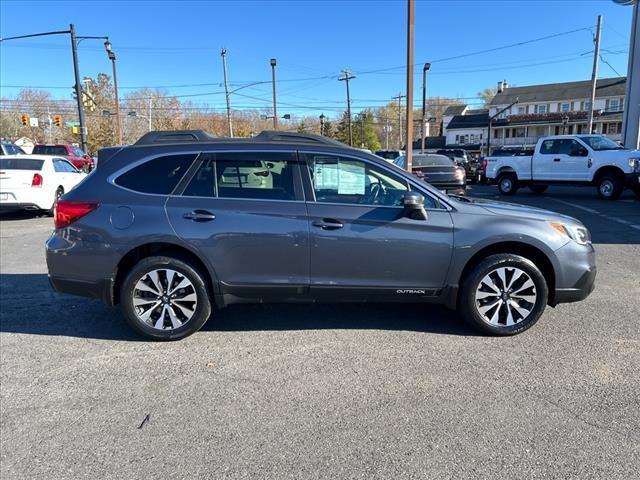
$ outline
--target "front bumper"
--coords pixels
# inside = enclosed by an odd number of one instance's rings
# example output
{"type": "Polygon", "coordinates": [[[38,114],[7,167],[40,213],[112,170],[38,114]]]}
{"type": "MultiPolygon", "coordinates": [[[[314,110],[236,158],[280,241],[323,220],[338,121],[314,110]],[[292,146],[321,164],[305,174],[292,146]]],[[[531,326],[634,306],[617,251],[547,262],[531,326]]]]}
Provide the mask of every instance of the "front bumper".
{"type": "Polygon", "coordinates": [[[625,174],[625,187],[630,188],[634,187],[636,188],[640,188],[640,173],[632,173],[628,174],[625,174]]]}
{"type": "Polygon", "coordinates": [[[595,280],[597,272],[595,253],[592,245],[580,245],[575,242],[571,241],[556,251],[556,283],[554,292],[550,297],[549,305],[554,306],[560,303],[568,303],[583,300],[591,294],[595,287],[595,280]]]}

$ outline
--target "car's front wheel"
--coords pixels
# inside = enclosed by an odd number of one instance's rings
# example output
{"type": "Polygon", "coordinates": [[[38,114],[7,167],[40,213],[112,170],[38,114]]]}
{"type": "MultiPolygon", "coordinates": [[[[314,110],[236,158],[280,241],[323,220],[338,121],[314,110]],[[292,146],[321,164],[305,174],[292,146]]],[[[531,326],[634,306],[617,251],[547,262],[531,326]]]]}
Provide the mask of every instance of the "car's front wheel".
{"type": "Polygon", "coordinates": [[[132,328],[144,336],[154,340],[175,340],[183,338],[199,330],[208,319],[211,313],[211,303],[203,274],[186,262],[172,257],[158,256],[143,259],[128,273],[121,287],[120,296],[121,307],[125,318],[132,328]]]}
{"type": "Polygon", "coordinates": [[[531,327],[541,316],[546,306],[548,297],[548,288],[544,276],[532,261],[519,255],[509,254],[496,254],[488,257],[475,266],[463,281],[459,301],[459,312],[468,323],[486,333],[497,335],[514,335],[531,327]]]}
{"type": "Polygon", "coordinates": [[[612,174],[605,174],[598,180],[597,184],[598,190],[598,194],[602,200],[614,200],[618,199],[621,195],[623,191],[624,187],[623,181],[617,176],[612,174]]]}

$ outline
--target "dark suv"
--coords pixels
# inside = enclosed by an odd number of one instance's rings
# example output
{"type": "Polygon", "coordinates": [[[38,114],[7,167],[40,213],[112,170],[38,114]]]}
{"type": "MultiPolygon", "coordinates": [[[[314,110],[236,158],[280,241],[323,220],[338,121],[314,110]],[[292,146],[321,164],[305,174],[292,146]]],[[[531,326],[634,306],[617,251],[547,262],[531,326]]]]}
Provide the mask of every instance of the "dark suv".
{"type": "Polygon", "coordinates": [[[180,339],[200,329],[213,310],[235,303],[305,301],[352,301],[440,303],[459,310],[461,316],[484,332],[501,335],[520,333],[535,323],[548,305],[584,299],[593,289],[596,270],[594,252],[587,229],[578,220],[546,211],[446,195],[383,159],[319,136],[268,131],[249,139],[214,138],[201,131],[149,132],[134,145],[101,150],[97,169],[56,204],[55,230],[45,245],[49,275],[53,287],[60,292],[98,298],[110,305],[120,304],[125,317],[134,329],[152,339],[180,339]]]}

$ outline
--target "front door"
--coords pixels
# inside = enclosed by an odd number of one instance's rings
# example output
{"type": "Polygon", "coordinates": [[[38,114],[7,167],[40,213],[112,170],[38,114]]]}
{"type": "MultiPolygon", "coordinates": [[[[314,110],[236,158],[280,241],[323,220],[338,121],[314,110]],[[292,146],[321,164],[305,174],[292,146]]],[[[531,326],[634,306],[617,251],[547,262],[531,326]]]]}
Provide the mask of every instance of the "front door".
{"type": "Polygon", "coordinates": [[[348,296],[361,294],[369,296],[376,291],[381,297],[404,295],[433,296],[444,284],[452,253],[453,231],[451,216],[447,210],[440,208],[434,198],[427,196],[425,200],[428,216],[428,220],[415,220],[408,218],[402,204],[402,196],[410,189],[407,180],[395,174],[392,169],[357,159],[327,154],[306,153],[302,155],[307,165],[304,174],[312,199],[307,203],[311,236],[310,261],[311,294],[338,293],[348,296]]]}
{"type": "Polygon", "coordinates": [[[309,282],[309,254],[307,213],[302,194],[295,152],[281,153],[255,151],[251,152],[222,152],[201,154],[197,161],[199,165],[181,195],[170,197],[166,205],[167,215],[177,234],[195,250],[205,257],[214,271],[224,293],[241,297],[258,297],[269,288],[269,295],[295,295],[307,291],[309,282]]]}

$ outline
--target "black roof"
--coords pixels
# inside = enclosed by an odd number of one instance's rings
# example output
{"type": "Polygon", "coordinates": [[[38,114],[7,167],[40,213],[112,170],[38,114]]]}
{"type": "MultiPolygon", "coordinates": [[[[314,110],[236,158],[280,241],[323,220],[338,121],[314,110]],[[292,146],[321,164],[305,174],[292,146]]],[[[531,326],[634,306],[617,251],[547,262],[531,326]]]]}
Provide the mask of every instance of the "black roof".
{"type": "Polygon", "coordinates": [[[446,108],[443,114],[443,116],[449,116],[458,115],[462,114],[467,107],[467,105],[463,104],[459,105],[451,105],[446,108]]]}
{"type": "MultiPolygon", "coordinates": [[[[440,148],[444,148],[446,141],[446,136],[432,136],[425,138],[425,148],[432,149],[440,148]]],[[[421,149],[421,138],[417,138],[417,139],[413,141],[413,149],[416,150],[421,149]]],[[[402,149],[406,150],[406,146],[402,149]]]]}
{"type": "Polygon", "coordinates": [[[454,116],[449,123],[446,130],[459,129],[479,127],[488,127],[489,116],[487,111],[484,111],[484,113],[475,114],[459,115],[454,116]]]}
{"type": "MultiPolygon", "coordinates": [[[[583,81],[569,82],[507,88],[502,92],[495,95],[490,104],[491,105],[507,105],[513,102],[518,98],[520,103],[541,102],[590,98],[591,94],[591,80],[585,80],[583,81]]],[[[624,96],[626,93],[626,77],[614,77],[616,78],[598,79],[596,86],[596,97],[619,96],[624,96]]]]}
{"type": "Polygon", "coordinates": [[[149,132],[141,137],[134,145],[139,146],[194,143],[285,143],[320,144],[345,148],[353,148],[336,140],[320,135],[305,133],[299,133],[279,131],[264,131],[253,137],[241,137],[237,138],[221,137],[214,136],[202,130],[177,130],[175,131],[155,131],[149,132]]]}

